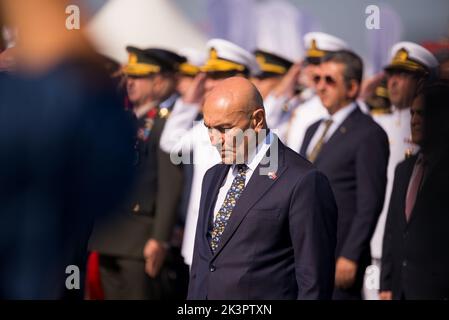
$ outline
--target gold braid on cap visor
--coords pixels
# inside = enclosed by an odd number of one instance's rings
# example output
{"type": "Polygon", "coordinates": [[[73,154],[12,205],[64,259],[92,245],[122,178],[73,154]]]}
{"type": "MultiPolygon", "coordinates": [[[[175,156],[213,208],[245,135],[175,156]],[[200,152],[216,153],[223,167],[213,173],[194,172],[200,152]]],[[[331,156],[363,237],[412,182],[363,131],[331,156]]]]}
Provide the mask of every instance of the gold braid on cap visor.
{"type": "Polygon", "coordinates": [[[127,65],[123,67],[122,71],[126,74],[129,75],[140,76],[144,76],[149,74],[156,73],[160,71],[160,66],[152,64],[146,63],[142,63],[138,62],[138,58],[136,54],[130,52],[129,57],[129,61],[127,65]]]}
{"type": "Polygon", "coordinates": [[[417,72],[428,72],[427,68],[421,64],[417,62],[410,59],[409,56],[408,52],[406,49],[402,48],[402,49],[398,50],[394,57],[393,58],[391,63],[388,67],[389,69],[394,68],[399,68],[411,71],[417,72]]]}
{"type": "Polygon", "coordinates": [[[182,63],[179,67],[179,71],[183,74],[189,76],[194,76],[198,74],[200,70],[200,68],[194,65],[187,63],[182,63]]]}
{"type": "Polygon", "coordinates": [[[279,65],[267,63],[265,57],[257,54],[256,59],[260,67],[261,71],[265,72],[269,72],[278,74],[282,75],[286,73],[287,69],[284,67],[279,65]]]}
{"type": "Polygon", "coordinates": [[[160,67],[156,65],[146,64],[142,63],[138,63],[136,64],[130,64],[126,65],[123,69],[123,72],[128,75],[143,76],[148,75],[153,73],[157,73],[160,71],[160,67]]]}
{"type": "Polygon", "coordinates": [[[216,50],[213,47],[210,51],[210,53],[209,58],[205,65],[200,68],[201,71],[206,72],[229,71],[238,71],[243,72],[247,69],[245,66],[228,60],[220,59],[217,54],[216,50]]]}
{"type": "Polygon", "coordinates": [[[319,58],[323,57],[326,53],[326,51],[318,49],[315,38],[314,40],[313,38],[310,48],[307,51],[307,57],[312,58],[319,58]]]}

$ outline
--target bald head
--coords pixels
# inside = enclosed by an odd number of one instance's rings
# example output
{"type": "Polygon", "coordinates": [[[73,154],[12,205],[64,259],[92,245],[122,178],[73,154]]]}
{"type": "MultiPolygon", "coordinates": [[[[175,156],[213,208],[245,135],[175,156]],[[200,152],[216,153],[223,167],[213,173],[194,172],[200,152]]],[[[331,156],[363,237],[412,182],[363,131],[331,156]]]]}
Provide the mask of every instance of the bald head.
{"type": "Polygon", "coordinates": [[[231,77],[223,81],[212,90],[207,96],[204,105],[204,110],[205,118],[210,116],[212,121],[217,118],[221,118],[226,115],[234,115],[238,113],[249,115],[256,111],[256,110],[263,109],[263,100],[261,95],[255,86],[248,80],[242,77],[231,77]]]}
{"type": "Polygon", "coordinates": [[[216,146],[221,154],[224,163],[235,163],[240,155],[242,159],[247,157],[248,152],[247,147],[252,142],[259,136],[263,129],[267,128],[263,104],[263,100],[259,92],[253,84],[247,79],[240,77],[233,77],[222,81],[206,96],[203,109],[204,119],[205,126],[209,128],[209,134],[212,144],[216,146]],[[243,137],[243,143],[238,144],[239,137],[243,137]]]}

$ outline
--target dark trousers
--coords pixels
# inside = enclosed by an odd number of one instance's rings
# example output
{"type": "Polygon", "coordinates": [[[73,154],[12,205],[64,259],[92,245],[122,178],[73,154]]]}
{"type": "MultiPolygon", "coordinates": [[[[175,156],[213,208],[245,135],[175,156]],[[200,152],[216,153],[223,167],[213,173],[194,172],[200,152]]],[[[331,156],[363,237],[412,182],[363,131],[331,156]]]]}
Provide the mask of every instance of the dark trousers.
{"type": "Polygon", "coordinates": [[[149,277],[145,272],[145,261],[142,259],[137,259],[107,256],[101,255],[99,260],[101,281],[105,299],[108,300],[181,300],[186,299],[187,294],[189,273],[188,266],[168,253],[167,258],[156,279],[149,277]]]}

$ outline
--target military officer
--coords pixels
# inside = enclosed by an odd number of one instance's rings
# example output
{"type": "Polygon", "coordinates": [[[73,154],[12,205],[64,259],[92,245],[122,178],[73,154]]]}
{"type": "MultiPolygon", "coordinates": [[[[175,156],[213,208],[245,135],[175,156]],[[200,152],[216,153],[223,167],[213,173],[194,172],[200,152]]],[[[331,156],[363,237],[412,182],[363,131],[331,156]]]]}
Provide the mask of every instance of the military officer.
{"type": "Polygon", "coordinates": [[[293,65],[278,87],[274,89],[271,95],[265,99],[265,105],[268,123],[272,128],[276,128],[279,137],[291,148],[295,151],[299,152],[304,136],[306,129],[314,122],[327,115],[327,111],[321,103],[320,99],[315,93],[314,75],[322,57],[327,53],[341,50],[348,49],[346,42],[339,38],[332,35],[320,32],[310,32],[305,35],[303,39],[306,50],[306,56],[304,62],[296,63],[293,65]]]}
{"type": "Polygon", "coordinates": [[[128,98],[132,105],[136,120],[137,133],[135,166],[136,176],[133,187],[129,192],[128,199],[117,213],[112,220],[98,222],[91,240],[90,249],[99,253],[99,268],[104,297],[108,299],[161,299],[184,298],[186,288],[176,288],[176,277],[173,272],[178,272],[183,262],[170,252],[169,243],[176,213],[170,202],[170,195],[162,191],[164,179],[162,169],[168,160],[160,156],[159,148],[160,136],[171,109],[179,95],[176,91],[178,66],[186,60],[172,51],[157,48],[141,49],[128,46],[129,60],[123,71],[127,78],[126,86],[128,98]]]}
{"type": "Polygon", "coordinates": [[[264,98],[278,85],[293,63],[289,60],[285,58],[278,54],[259,49],[258,49],[253,52],[256,57],[260,69],[260,73],[255,76],[251,78],[251,82],[256,85],[263,98],[264,98]]]}

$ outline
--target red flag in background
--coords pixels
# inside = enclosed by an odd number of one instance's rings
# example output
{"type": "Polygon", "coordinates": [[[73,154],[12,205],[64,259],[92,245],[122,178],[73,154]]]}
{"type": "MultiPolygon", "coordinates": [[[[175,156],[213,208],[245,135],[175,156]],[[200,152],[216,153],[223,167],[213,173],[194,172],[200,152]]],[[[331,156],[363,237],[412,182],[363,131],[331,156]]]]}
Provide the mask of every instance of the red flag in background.
{"type": "Polygon", "coordinates": [[[102,288],[101,281],[99,266],[99,256],[98,252],[94,251],[95,252],[91,252],[88,258],[87,265],[86,289],[86,300],[104,300],[104,293],[102,288]]]}

